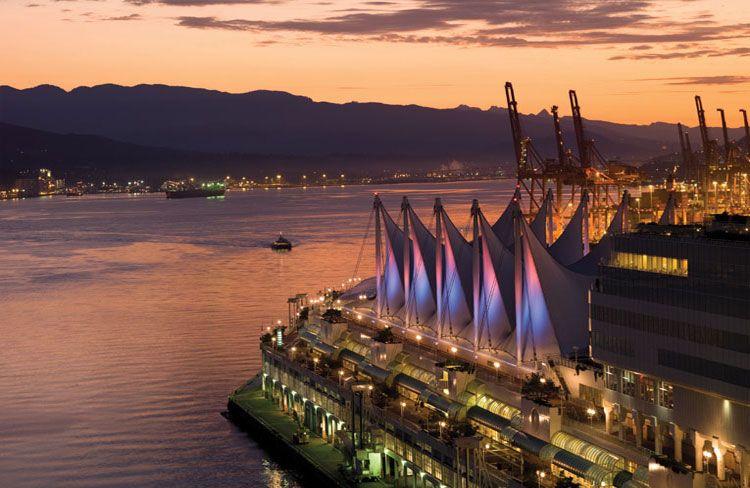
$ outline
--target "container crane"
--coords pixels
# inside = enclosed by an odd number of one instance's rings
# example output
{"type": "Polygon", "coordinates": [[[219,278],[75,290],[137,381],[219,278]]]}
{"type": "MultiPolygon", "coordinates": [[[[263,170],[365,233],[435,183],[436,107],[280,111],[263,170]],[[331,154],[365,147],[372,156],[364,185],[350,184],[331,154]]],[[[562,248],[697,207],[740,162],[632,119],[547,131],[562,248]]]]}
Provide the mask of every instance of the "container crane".
{"type": "Polygon", "coordinates": [[[511,82],[505,82],[505,91],[511,130],[516,158],[517,178],[518,185],[523,187],[529,197],[529,213],[534,214],[541,207],[546,191],[544,174],[547,168],[545,163],[533,145],[531,139],[523,134],[518,111],[518,105],[516,100],[513,86],[511,82]],[[539,198],[537,201],[536,190],[539,190],[539,198]]]}

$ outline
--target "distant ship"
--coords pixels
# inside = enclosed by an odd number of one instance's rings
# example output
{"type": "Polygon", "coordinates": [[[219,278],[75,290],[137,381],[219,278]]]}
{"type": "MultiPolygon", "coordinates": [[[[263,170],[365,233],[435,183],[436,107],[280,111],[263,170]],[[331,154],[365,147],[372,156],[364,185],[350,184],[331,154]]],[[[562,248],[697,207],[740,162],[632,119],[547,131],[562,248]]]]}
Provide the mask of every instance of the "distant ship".
{"type": "Polygon", "coordinates": [[[221,197],[225,194],[225,186],[221,183],[204,183],[199,186],[180,186],[166,189],[166,197],[169,199],[194,198],[221,197]]]}
{"type": "Polygon", "coordinates": [[[277,240],[271,244],[271,248],[276,251],[291,251],[292,247],[292,243],[287,239],[280,234],[277,240]]]}

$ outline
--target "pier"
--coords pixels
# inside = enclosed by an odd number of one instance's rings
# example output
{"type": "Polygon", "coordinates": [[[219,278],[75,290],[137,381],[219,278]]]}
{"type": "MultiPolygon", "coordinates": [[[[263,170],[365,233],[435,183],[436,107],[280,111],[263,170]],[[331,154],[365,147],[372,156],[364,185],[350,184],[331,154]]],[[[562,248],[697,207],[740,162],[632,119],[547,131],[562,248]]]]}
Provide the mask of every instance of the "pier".
{"type": "MultiPolygon", "coordinates": [[[[353,480],[345,476],[340,469],[345,463],[344,454],[323,439],[317,436],[310,436],[309,443],[302,445],[294,444],[293,437],[298,428],[297,423],[286,413],[280,410],[273,399],[267,398],[261,386],[260,379],[256,378],[233,393],[228,399],[228,410],[232,420],[244,429],[267,450],[284,457],[305,473],[317,481],[333,487],[347,488],[354,485],[353,480]]],[[[380,481],[359,483],[355,486],[369,488],[384,488],[394,486],[380,481]]]]}

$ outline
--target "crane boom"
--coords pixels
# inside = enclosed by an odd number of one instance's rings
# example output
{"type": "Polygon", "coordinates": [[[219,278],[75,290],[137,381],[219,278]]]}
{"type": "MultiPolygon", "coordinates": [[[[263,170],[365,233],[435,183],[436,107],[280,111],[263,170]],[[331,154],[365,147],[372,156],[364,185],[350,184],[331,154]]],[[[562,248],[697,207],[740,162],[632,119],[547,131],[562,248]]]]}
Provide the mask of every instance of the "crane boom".
{"type": "Polygon", "coordinates": [[[683,126],[678,122],[677,126],[681,155],[682,165],[686,174],[689,170],[689,166],[688,153],[685,144],[685,134],[683,130],[683,126]]]}
{"type": "Polygon", "coordinates": [[[724,145],[724,164],[730,164],[731,152],[731,148],[729,139],[728,135],[728,131],[726,122],[724,109],[718,107],[717,110],[720,114],[721,118],[723,139],[724,145]]]}
{"type": "Polygon", "coordinates": [[[704,156],[707,166],[712,159],[712,152],[705,116],[705,112],[703,108],[701,97],[696,94],[695,100],[700,130],[701,140],[704,152],[704,156]]]}
{"type": "Polygon", "coordinates": [[[552,105],[551,110],[553,119],[553,123],[555,134],[558,158],[559,165],[567,165],[569,161],[568,160],[564,144],[560,123],[557,105],[552,105]]]}
{"type": "Polygon", "coordinates": [[[513,87],[511,82],[505,82],[505,90],[509,117],[516,158],[516,162],[519,167],[525,168],[526,163],[523,156],[523,135],[521,131],[520,119],[518,114],[517,103],[515,96],[513,87]]]}
{"type": "Polygon", "coordinates": [[[569,90],[569,95],[574,125],[577,146],[579,159],[582,167],[588,169],[591,165],[591,160],[587,141],[585,140],[584,131],[580,108],[575,90],[569,90]]]}
{"type": "Polygon", "coordinates": [[[743,115],[744,123],[745,135],[746,151],[749,156],[750,154],[750,127],[748,123],[748,119],[747,112],[745,109],[740,109],[740,111],[743,115]]]}

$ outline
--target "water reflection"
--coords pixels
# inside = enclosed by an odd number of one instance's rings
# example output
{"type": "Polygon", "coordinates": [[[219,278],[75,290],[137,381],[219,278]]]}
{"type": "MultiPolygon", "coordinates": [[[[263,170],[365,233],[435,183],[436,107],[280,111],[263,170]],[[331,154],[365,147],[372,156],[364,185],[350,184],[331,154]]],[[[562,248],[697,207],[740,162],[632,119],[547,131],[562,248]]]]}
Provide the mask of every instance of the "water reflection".
{"type": "MultiPolygon", "coordinates": [[[[513,191],[512,182],[487,182],[466,184],[359,187],[232,193],[225,200],[165,200],[163,196],[59,198],[0,202],[0,291],[2,352],[0,360],[0,486],[26,487],[207,486],[238,487],[250,486],[295,487],[302,484],[291,468],[274,463],[245,435],[219,416],[229,393],[259,368],[258,335],[262,324],[286,317],[286,297],[296,292],[330,286],[352,276],[372,204],[371,193],[378,190],[393,216],[398,214],[401,195],[407,194],[416,210],[429,223],[434,196],[440,196],[459,227],[467,221],[471,198],[479,198],[489,218],[497,216],[513,191]],[[273,254],[266,245],[281,232],[296,244],[289,254],[273,254]]],[[[361,275],[372,274],[373,250],[371,244],[364,249],[361,275]]]]}

